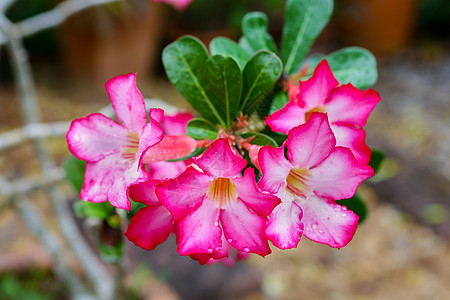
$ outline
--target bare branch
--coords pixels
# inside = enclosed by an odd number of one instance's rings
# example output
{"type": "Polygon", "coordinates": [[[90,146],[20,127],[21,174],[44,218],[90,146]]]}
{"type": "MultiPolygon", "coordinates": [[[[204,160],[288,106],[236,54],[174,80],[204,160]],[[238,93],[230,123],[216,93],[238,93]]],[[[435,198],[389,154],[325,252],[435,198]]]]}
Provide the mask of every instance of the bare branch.
{"type": "MultiPolygon", "coordinates": [[[[70,16],[88,8],[91,7],[125,0],[66,0],[53,8],[52,10],[36,15],[16,24],[19,36],[22,38],[32,35],[44,30],[60,25],[70,16]]],[[[0,44],[4,44],[7,40],[0,33],[0,44]]],[[[3,0],[8,1],[10,0],[3,0]]]]}
{"type": "Polygon", "coordinates": [[[12,5],[15,0],[0,0],[0,13],[4,12],[12,5]]]}
{"type": "Polygon", "coordinates": [[[25,195],[22,195],[14,202],[30,230],[43,241],[53,258],[52,260],[54,267],[54,269],[58,276],[64,279],[75,300],[94,300],[95,298],[88,294],[83,284],[66,263],[67,259],[63,255],[64,251],[59,240],[52,232],[44,222],[42,217],[39,212],[27,198],[25,195]]]}
{"type": "Polygon", "coordinates": [[[70,126],[70,122],[55,122],[51,123],[40,123],[28,124],[23,127],[5,132],[0,134],[0,151],[13,147],[27,140],[37,139],[41,139],[49,137],[64,136],[67,132],[70,126]]]}

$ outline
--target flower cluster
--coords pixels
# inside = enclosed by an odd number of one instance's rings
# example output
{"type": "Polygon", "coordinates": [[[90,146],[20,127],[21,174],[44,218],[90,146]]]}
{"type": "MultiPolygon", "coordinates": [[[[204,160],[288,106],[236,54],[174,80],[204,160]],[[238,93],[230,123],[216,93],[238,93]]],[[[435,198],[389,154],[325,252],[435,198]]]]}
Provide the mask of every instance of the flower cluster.
{"type": "Polygon", "coordinates": [[[335,201],[352,197],[360,183],[374,174],[369,164],[371,150],[366,146],[363,128],[370,113],[380,98],[374,90],[361,91],[350,84],[339,85],[325,59],[316,68],[311,78],[291,87],[297,90],[283,108],[266,117],[265,122],[272,130],[288,134],[281,147],[251,144],[257,135],[246,138],[240,133],[248,130],[251,122],[241,115],[229,130],[218,128],[215,138],[194,139],[186,134],[186,127],[195,120],[191,114],[184,113],[168,116],[160,109],[150,109],[147,117],[144,99],[137,88],[134,74],[117,76],[107,82],[106,87],[119,123],[97,113],[74,121],[66,136],[70,151],[77,157],[87,162],[83,187],[80,196],[83,200],[94,202],[108,201],[115,207],[130,210],[130,198],[145,205],[131,219],[125,235],[138,246],[152,250],[172,233],[176,235],[179,254],[190,256],[204,264],[218,261],[231,262],[253,253],[264,256],[271,252],[268,241],[280,249],[296,248],[302,235],[316,242],[339,248],[348,244],[356,231],[358,216],[335,201]],[[195,149],[203,149],[204,153],[196,154],[195,149]]]}
{"type": "MultiPolygon", "coordinates": [[[[345,247],[354,236],[362,212],[348,203],[356,200],[363,204],[355,194],[360,183],[374,175],[372,153],[366,142],[364,127],[371,112],[380,100],[378,93],[370,88],[377,79],[376,60],[370,52],[358,47],[348,47],[326,55],[316,54],[305,59],[314,40],[325,26],[333,10],[333,0],[287,0],[281,43],[278,47],[268,31],[267,15],[258,11],[246,14],[242,22],[243,35],[238,43],[223,37],[214,38],[207,48],[201,41],[191,36],[184,36],[164,47],[162,61],[168,78],[196,112],[165,115],[163,110],[155,108],[146,109],[144,99],[137,88],[135,74],[116,76],[105,84],[118,122],[96,113],[74,121],[67,135],[69,149],[78,158],[87,162],[80,196],[87,204],[104,202],[108,211],[91,210],[107,222],[115,213],[115,208],[128,210],[130,218],[125,236],[138,246],[150,250],[162,243],[172,234],[176,236],[178,253],[198,260],[201,264],[219,262],[232,263],[253,253],[264,256],[271,252],[269,242],[280,249],[297,248],[302,235],[313,241],[337,248],[345,247]]],[[[163,0],[184,8],[190,1],[163,0]]]]}

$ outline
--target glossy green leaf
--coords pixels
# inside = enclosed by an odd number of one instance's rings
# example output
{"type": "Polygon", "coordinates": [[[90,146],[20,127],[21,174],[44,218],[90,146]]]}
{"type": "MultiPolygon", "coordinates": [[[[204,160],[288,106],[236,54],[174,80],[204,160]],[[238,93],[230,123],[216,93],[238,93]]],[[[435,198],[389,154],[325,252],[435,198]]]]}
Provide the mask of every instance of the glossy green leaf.
{"type": "Polygon", "coordinates": [[[227,38],[223,37],[217,37],[212,40],[209,45],[211,55],[222,55],[226,57],[231,57],[235,59],[239,66],[241,70],[244,69],[245,65],[251,56],[249,53],[242,48],[235,42],[227,38]]]}
{"type": "Polygon", "coordinates": [[[208,59],[201,81],[209,98],[221,117],[225,122],[227,128],[231,128],[231,122],[239,115],[239,106],[242,89],[242,74],[238,64],[233,58],[220,55],[214,55],[208,59]]]}
{"type": "Polygon", "coordinates": [[[194,118],[189,121],[186,127],[186,133],[191,137],[197,140],[202,140],[206,139],[211,140],[215,140],[218,133],[218,129],[210,122],[204,119],[198,118],[194,118]]]}
{"type": "Polygon", "coordinates": [[[84,179],[84,175],[86,162],[82,160],[80,160],[74,156],[71,156],[65,160],[64,164],[64,168],[66,176],[66,178],[73,186],[78,193],[80,193],[83,185],[84,179]]]}
{"type": "Polygon", "coordinates": [[[196,38],[189,36],[184,36],[169,45],[163,50],[162,59],[168,78],[193,107],[206,119],[218,124],[225,126],[225,123],[209,98],[199,79],[202,75],[208,59],[208,54],[203,44],[196,38]]]}
{"type": "Polygon", "coordinates": [[[385,156],[384,153],[379,150],[375,149],[372,149],[372,153],[371,158],[369,165],[372,167],[375,173],[376,174],[379,170],[381,166],[385,156]]]}
{"type": "Polygon", "coordinates": [[[273,53],[266,50],[261,50],[254,55],[245,66],[243,73],[243,90],[240,107],[245,114],[250,114],[264,98],[273,87],[281,75],[282,71],[282,64],[280,59],[273,53]]]}
{"type": "Polygon", "coordinates": [[[327,60],[337,80],[342,84],[347,83],[351,83],[356,87],[360,89],[365,89],[371,87],[376,81],[378,76],[377,69],[376,60],[373,54],[369,51],[363,48],[357,47],[347,47],[334,52],[328,55],[315,55],[309,58],[302,64],[308,68],[307,76],[301,79],[305,80],[311,76],[318,63],[323,59],[327,60]]]}
{"type": "Polygon", "coordinates": [[[314,41],[328,22],[332,13],[333,7],[333,0],[287,0],[285,11],[285,22],[282,35],[281,58],[284,64],[285,73],[289,74],[293,74],[297,72],[300,66],[302,61],[310,49],[314,41]]]}
{"type": "Polygon", "coordinates": [[[361,197],[358,193],[355,193],[355,194],[352,198],[335,201],[337,202],[337,204],[347,207],[347,209],[352,211],[359,216],[359,221],[357,222],[361,223],[366,219],[367,215],[367,208],[361,197]]]}
{"type": "Polygon", "coordinates": [[[269,136],[265,134],[261,133],[247,132],[249,133],[245,133],[241,134],[241,137],[245,139],[252,137],[254,137],[251,141],[250,143],[254,145],[264,146],[269,145],[274,147],[278,147],[278,145],[274,139],[273,139],[269,136]]]}
{"type": "Polygon", "coordinates": [[[275,95],[270,107],[269,115],[283,108],[288,102],[288,95],[285,91],[281,91],[275,95]]]}
{"type": "Polygon", "coordinates": [[[253,52],[257,52],[259,50],[268,50],[272,52],[277,52],[277,48],[274,41],[272,36],[267,32],[268,24],[267,17],[264,13],[260,12],[250,12],[245,15],[242,22],[242,28],[243,34],[246,40],[253,51],[253,52]]]}

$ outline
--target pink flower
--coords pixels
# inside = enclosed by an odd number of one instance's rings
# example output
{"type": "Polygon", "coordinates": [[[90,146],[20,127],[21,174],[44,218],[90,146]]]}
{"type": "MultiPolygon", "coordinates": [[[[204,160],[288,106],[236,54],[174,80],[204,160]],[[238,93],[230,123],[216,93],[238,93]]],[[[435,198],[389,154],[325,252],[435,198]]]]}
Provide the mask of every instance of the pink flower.
{"type": "Polygon", "coordinates": [[[163,2],[170,5],[173,5],[176,9],[181,11],[186,9],[192,1],[193,0],[152,0],[155,2],[163,2]]]}
{"type": "MultiPolygon", "coordinates": [[[[135,201],[144,203],[147,207],[141,209],[131,218],[126,234],[127,238],[139,247],[149,250],[153,249],[168,238],[169,234],[174,231],[174,222],[172,216],[169,212],[161,203],[156,196],[155,191],[156,186],[163,180],[176,177],[182,173],[186,168],[188,164],[186,161],[167,162],[168,161],[159,161],[157,162],[149,163],[147,167],[149,171],[151,179],[145,182],[134,185],[129,188],[130,197],[135,201]]],[[[166,134],[177,135],[182,135],[186,132],[185,128],[192,115],[188,113],[178,113],[172,116],[162,116],[161,123],[166,134]]]]}
{"type": "Polygon", "coordinates": [[[336,147],[336,141],[331,129],[326,115],[321,113],[312,113],[308,121],[304,124],[290,130],[285,145],[287,149],[287,160],[285,156],[285,147],[275,148],[268,146],[262,148],[259,153],[259,160],[263,175],[258,184],[261,189],[277,195],[281,199],[282,203],[274,209],[269,218],[266,229],[266,233],[270,241],[278,248],[285,249],[296,247],[303,233],[306,237],[314,241],[338,248],[345,246],[352,238],[356,230],[358,220],[358,216],[344,207],[337,204],[333,201],[352,197],[360,183],[374,174],[372,168],[357,161],[349,149],[342,147],[336,147]]]}
{"type": "Polygon", "coordinates": [[[228,251],[223,247],[222,236],[234,247],[240,251],[248,253],[255,253],[264,256],[271,252],[264,231],[267,216],[280,201],[274,196],[260,191],[256,186],[253,169],[247,168],[241,177],[240,173],[248,164],[243,158],[234,154],[231,149],[228,141],[224,139],[219,139],[212,143],[201,157],[195,160],[198,169],[190,166],[178,177],[160,184],[156,189],[156,193],[159,199],[172,215],[177,227],[176,231],[178,246],[178,252],[182,255],[191,255],[206,254],[216,260],[228,256],[228,251]]]}
{"type": "Polygon", "coordinates": [[[272,130],[287,134],[294,127],[303,124],[308,120],[312,112],[322,112],[327,113],[330,122],[331,128],[336,137],[337,145],[349,148],[361,163],[367,163],[370,161],[371,151],[365,142],[365,131],[361,128],[365,125],[369,115],[381,98],[377,92],[372,89],[366,91],[362,91],[356,88],[351,84],[346,84],[338,86],[339,82],[335,78],[326,60],[323,60],[316,68],[311,78],[305,81],[300,81],[299,90],[297,96],[292,90],[292,85],[289,89],[290,98],[288,103],[280,110],[267,117],[266,122],[272,130]]]}
{"type": "MultiPolygon", "coordinates": [[[[83,200],[96,203],[108,200],[113,206],[129,210],[131,205],[128,196],[128,186],[149,180],[149,175],[141,166],[145,154],[149,148],[160,142],[163,137],[163,131],[160,125],[151,116],[147,124],[146,112],[144,100],[136,85],[135,73],[114,77],[106,83],[106,88],[120,124],[98,113],[91,114],[84,118],[77,119],[73,121],[66,137],[70,151],[78,158],[87,161],[84,182],[80,195],[83,200]]],[[[159,110],[153,110],[151,114],[160,114],[159,110]]]]}

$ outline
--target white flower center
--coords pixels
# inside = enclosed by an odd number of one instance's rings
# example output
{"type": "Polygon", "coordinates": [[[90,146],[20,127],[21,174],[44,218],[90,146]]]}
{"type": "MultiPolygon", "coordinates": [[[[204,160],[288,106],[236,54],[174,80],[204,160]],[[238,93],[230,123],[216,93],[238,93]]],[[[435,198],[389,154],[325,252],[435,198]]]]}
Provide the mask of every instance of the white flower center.
{"type": "Polygon", "coordinates": [[[212,200],[216,203],[218,207],[224,209],[227,204],[231,201],[237,201],[237,194],[235,186],[232,181],[228,178],[219,177],[214,179],[209,188],[207,193],[207,197],[212,200]]]}
{"type": "Polygon", "coordinates": [[[286,179],[286,183],[287,183],[286,187],[287,191],[288,191],[294,194],[303,198],[305,198],[307,193],[312,189],[307,185],[307,184],[310,173],[308,169],[298,168],[293,168],[289,173],[286,179]]]}
{"type": "Polygon", "coordinates": [[[130,160],[134,161],[136,158],[136,154],[138,153],[139,147],[139,135],[136,133],[132,132],[128,132],[127,135],[125,142],[121,149],[121,154],[124,159],[130,160]]]}

